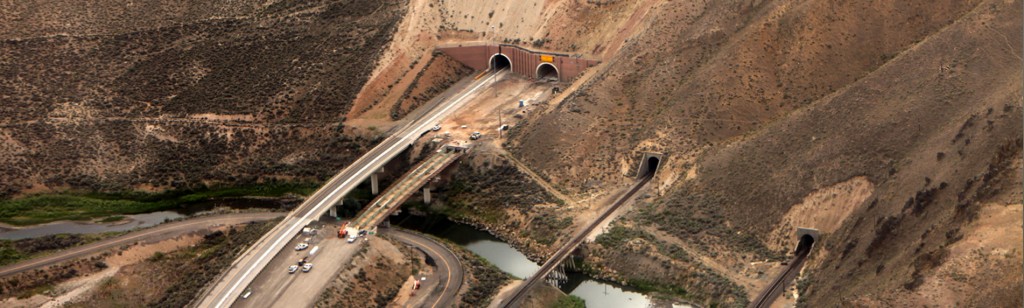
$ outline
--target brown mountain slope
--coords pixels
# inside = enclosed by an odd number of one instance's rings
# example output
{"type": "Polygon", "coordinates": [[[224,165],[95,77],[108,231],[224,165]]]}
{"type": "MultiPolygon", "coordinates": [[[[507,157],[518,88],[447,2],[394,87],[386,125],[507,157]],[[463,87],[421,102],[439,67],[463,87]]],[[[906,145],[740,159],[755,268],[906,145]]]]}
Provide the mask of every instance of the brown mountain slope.
{"type": "MultiPolygon", "coordinates": [[[[124,31],[92,36],[88,27],[78,34],[10,39],[0,42],[0,166],[1,196],[35,186],[107,188],[144,187],[168,188],[194,185],[204,181],[243,183],[262,178],[323,178],[362,152],[361,147],[372,142],[343,135],[341,124],[352,100],[373,69],[373,60],[390,39],[394,26],[404,10],[403,1],[322,1],[298,3],[284,1],[261,7],[255,13],[229,18],[183,18],[183,22],[163,27],[149,19],[136,20],[130,25],[110,26],[124,31]]],[[[21,15],[11,2],[1,9],[6,19],[21,15]]],[[[109,22],[115,21],[102,13],[95,18],[109,22]]],[[[157,16],[164,9],[152,8],[157,16]]]]}
{"type": "MultiPolygon", "coordinates": [[[[1020,243],[1003,244],[1006,252],[972,260],[950,255],[964,234],[984,233],[978,212],[991,206],[1008,207],[1010,214],[1020,207],[1021,87],[1021,1],[901,1],[896,3],[813,1],[763,1],[753,2],[674,3],[659,8],[646,31],[626,46],[593,81],[577,90],[551,112],[533,120],[511,142],[515,155],[565,189],[578,193],[624,181],[636,164],[636,151],[653,150],[670,155],[656,182],[661,198],[626,219],[625,224],[651,225],[696,247],[691,253],[710,257],[736,271],[746,269],[749,261],[775,257],[792,247],[784,221],[827,231],[806,270],[809,277],[802,300],[814,307],[835,306],[854,298],[868,305],[914,305],[945,291],[929,287],[949,281],[947,259],[981,270],[991,261],[1005,268],[996,275],[982,270],[957,272],[964,287],[949,305],[991,303],[990,292],[972,292],[986,283],[1008,286],[1007,294],[1020,294],[1020,243]],[[790,210],[802,202],[801,212],[842,208],[819,219],[790,210]],[[823,191],[842,199],[829,202],[823,191]]],[[[641,270],[604,254],[599,261],[626,279],[650,279],[651,270],[641,270]]],[[[680,286],[694,293],[713,291],[704,284],[662,276],[664,284],[680,286]]],[[[1009,298],[995,304],[1020,305],[1009,298]]]]}

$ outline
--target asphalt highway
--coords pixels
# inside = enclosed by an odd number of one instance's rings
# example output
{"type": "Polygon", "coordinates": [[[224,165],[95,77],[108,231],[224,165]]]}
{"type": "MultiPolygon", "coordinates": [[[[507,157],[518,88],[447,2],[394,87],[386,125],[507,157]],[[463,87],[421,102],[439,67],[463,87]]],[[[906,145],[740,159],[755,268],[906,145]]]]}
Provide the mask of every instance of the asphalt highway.
{"type": "Polygon", "coordinates": [[[154,227],[133,232],[120,236],[76,247],[50,255],[13,264],[0,268],[0,278],[26,271],[45,267],[66,261],[84,257],[111,249],[118,246],[131,244],[142,241],[153,242],[176,237],[181,235],[200,230],[208,229],[215,226],[239,224],[254,221],[264,221],[283,216],[284,213],[248,213],[213,215],[162,224],[154,227]]]}
{"type": "Polygon", "coordinates": [[[302,227],[317,219],[325,213],[348,193],[391,159],[396,156],[442,119],[466,103],[468,97],[490,84],[492,80],[504,76],[506,71],[491,72],[481,78],[467,82],[456,94],[442,100],[425,113],[419,116],[337,174],[293,211],[280,223],[252,246],[227,269],[206,291],[197,302],[197,307],[226,307],[235,302],[243,291],[279,252],[286,248],[289,241],[300,232],[302,227]]]}

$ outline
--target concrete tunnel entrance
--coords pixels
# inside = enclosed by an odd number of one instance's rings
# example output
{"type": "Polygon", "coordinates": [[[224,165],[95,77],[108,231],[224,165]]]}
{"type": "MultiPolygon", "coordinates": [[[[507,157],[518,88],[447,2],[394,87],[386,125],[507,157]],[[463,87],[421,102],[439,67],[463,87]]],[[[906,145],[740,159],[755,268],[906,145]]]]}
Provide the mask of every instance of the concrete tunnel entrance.
{"type": "Polygon", "coordinates": [[[539,80],[551,79],[558,80],[559,78],[559,73],[557,69],[553,64],[549,63],[542,63],[538,65],[536,72],[536,78],[539,80]]]}
{"type": "Polygon", "coordinates": [[[820,235],[820,231],[812,228],[797,227],[796,235],[799,241],[796,249],[794,252],[798,254],[802,252],[809,251],[813,246],[815,242],[819,240],[820,235]]]}
{"type": "Polygon", "coordinates": [[[499,53],[492,56],[490,60],[490,69],[495,71],[505,69],[511,69],[511,62],[509,58],[503,54],[499,53]]]}
{"type": "Polygon", "coordinates": [[[656,157],[652,156],[647,158],[647,164],[648,166],[647,175],[650,175],[656,172],[660,160],[656,157]]]}
{"type": "Polygon", "coordinates": [[[647,176],[653,176],[661,164],[661,160],[663,159],[663,154],[659,153],[648,153],[644,152],[640,164],[639,168],[637,171],[637,177],[640,178],[647,176]]]}
{"type": "Polygon", "coordinates": [[[808,234],[806,234],[801,236],[798,245],[796,249],[796,253],[804,252],[810,250],[810,249],[813,245],[815,241],[814,237],[808,234]]]}

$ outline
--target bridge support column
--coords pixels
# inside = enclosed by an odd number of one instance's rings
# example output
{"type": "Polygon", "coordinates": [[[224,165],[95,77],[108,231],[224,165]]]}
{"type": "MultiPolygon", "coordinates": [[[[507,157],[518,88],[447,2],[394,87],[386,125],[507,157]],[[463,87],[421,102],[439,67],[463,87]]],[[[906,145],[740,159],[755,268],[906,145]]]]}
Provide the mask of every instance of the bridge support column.
{"type": "Polygon", "coordinates": [[[337,210],[337,206],[331,206],[329,210],[329,215],[332,217],[336,218],[338,217],[337,210]]]}
{"type": "Polygon", "coordinates": [[[378,173],[372,173],[370,177],[371,183],[371,193],[376,196],[379,192],[379,184],[378,173]]]}
{"type": "Polygon", "coordinates": [[[426,186],[423,189],[423,202],[426,204],[430,204],[431,200],[431,197],[430,188],[426,186]]]}

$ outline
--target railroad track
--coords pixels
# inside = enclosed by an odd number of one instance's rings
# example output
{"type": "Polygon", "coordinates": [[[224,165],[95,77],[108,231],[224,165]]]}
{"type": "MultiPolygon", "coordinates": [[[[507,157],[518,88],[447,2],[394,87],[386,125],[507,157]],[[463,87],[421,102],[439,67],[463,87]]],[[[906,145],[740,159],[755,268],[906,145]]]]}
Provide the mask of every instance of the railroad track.
{"type": "Polygon", "coordinates": [[[811,246],[799,245],[794,257],[782,273],[776,277],[768,287],[766,287],[758,297],[748,305],[748,308],[755,308],[770,307],[776,298],[784,292],[785,288],[799,272],[810,250],[811,246]]]}
{"type": "Polygon", "coordinates": [[[596,219],[583,230],[576,235],[545,262],[539,270],[525,281],[507,300],[500,304],[500,307],[517,307],[526,296],[529,290],[545,277],[573,251],[581,243],[585,240],[590,233],[628,200],[653,177],[653,172],[638,181],[623,195],[619,198],[596,219]]]}

